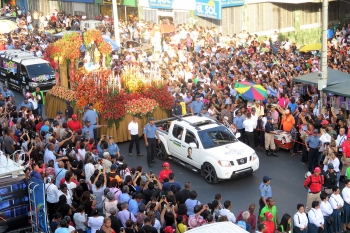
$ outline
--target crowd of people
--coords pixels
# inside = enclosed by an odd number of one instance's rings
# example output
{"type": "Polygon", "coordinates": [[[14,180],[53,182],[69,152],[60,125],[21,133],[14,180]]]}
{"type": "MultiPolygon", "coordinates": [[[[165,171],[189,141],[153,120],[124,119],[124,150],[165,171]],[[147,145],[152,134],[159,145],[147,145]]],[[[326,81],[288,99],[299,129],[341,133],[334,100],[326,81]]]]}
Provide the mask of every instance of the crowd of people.
{"type": "MultiPolygon", "coordinates": [[[[249,232],[267,233],[282,232],[338,232],[347,231],[350,220],[350,136],[350,122],[349,105],[338,96],[331,95],[319,96],[316,86],[292,83],[295,77],[320,70],[320,54],[316,51],[308,53],[299,53],[295,42],[284,39],[276,32],[270,37],[260,38],[256,35],[243,31],[237,34],[224,36],[215,28],[178,24],[174,33],[162,34],[160,25],[135,18],[134,22],[119,22],[120,33],[123,43],[129,40],[151,44],[154,52],[136,51],[132,44],[121,54],[114,54],[110,67],[116,72],[122,72],[123,67],[131,64],[147,75],[155,68],[159,69],[168,89],[174,96],[173,115],[202,114],[225,123],[233,133],[240,132],[241,140],[257,150],[265,150],[267,156],[278,157],[274,141],[274,135],[277,129],[282,129],[291,135],[293,146],[290,153],[294,156],[300,154],[302,164],[308,163],[306,178],[304,185],[308,192],[306,205],[298,204],[296,215],[283,214],[280,222],[272,195],[271,178],[265,175],[260,186],[259,210],[255,216],[255,203],[235,216],[232,210],[232,201],[223,199],[220,194],[213,194],[213,202],[203,205],[199,199],[200,195],[194,190],[189,181],[184,184],[177,183],[169,163],[165,162],[159,175],[147,173],[137,164],[127,164],[112,135],[98,136],[97,129],[106,126],[98,124],[98,114],[92,109],[93,103],[85,107],[83,122],[79,121],[68,101],[66,111],[58,111],[54,121],[42,118],[42,110],[45,103],[45,96],[38,87],[34,93],[28,95],[19,105],[15,103],[13,93],[4,86],[0,92],[2,149],[6,154],[13,155],[16,162],[27,165],[26,175],[29,180],[33,177],[45,180],[46,199],[51,231],[56,233],[75,232],[135,233],[147,232],[182,233],[189,229],[216,222],[227,221],[233,222],[249,232]],[[238,95],[235,84],[240,81],[250,81],[261,85],[267,89],[268,98],[261,101],[247,101],[238,95]],[[30,154],[31,161],[21,158],[21,153],[30,154]],[[343,179],[346,185],[341,192],[339,187],[343,179]],[[323,102],[324,109],[319,109],[319,100],[323,102]]],[[[47,46],[56,40],[46,31],[52,29],[74,30],[80,28],[80,21],[87,19],[85,15],[71,16],[57,10],[51,15],[46,16],[36,11],[31,12],[7,4],[3,10],[5,15],[15,16],[20,29],[2,38],[6,49],[22,48],[41,56],[47,46]]],[[[348,27],[329,28],[328,67],[349,73],[350,38],[348,41],[348,27]]],[[[131,143],[128,153],[132,156],[132,143],[136,143],[137,155],[141,156],[137,127],[137,117],[128,127],[131,143]]],[[[113,30],[110,17],[99,16],[107,28],[102,29],[104,34],[113,38],[113,30]]],[[[154,155],[150,155],[148,166],[152,166],[154,155]]],[[[153,153],[146,141],[148,154],[153,153]]]]}

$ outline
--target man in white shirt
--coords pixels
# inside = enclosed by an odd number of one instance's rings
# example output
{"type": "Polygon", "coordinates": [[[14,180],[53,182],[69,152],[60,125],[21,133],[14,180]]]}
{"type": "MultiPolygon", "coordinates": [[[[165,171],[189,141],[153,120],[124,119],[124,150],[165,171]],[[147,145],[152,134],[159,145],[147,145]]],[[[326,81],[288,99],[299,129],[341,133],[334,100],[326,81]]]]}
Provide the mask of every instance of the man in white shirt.
{"type": "Polygon", "coordinates": [[[94,156],[90,156],[89,161],[88,159],[89,163],[85,165],[85,173],[86,181],[90,181],[90,178],[93,174],[95,170],[95,166],[93,165],[94,161],[95,161],[94,156]]]}
{"type": "Polygon", "coordinates": [[[139,130],[138,121],[138,117],[134,116],[132,121],[128,124],[128,131],[130,143],[129,144],[129,156],[131,156],[133,155],[132,152],[134,141],[136,145],[137,154],[138,156],[142,156],[141,152],[140,154],[139,137],[139,130]]]}
{"type": "Polygon", "coordinates": [[[339,150],[340,153],[342,153],[342,146],[343,142],[347,140],[347,136],[345,134],[345,130],[344,128],[340,128],[339,132],[339,136],[338,134],[336,141],[336,145],[339,150]]]}
{"type": "Polygon", "coordinates": [[[222,216],[226,216],[229,222],[230,220],[232,223],[236,223],[236,219],[235,215],[229,210],[232,208],[232,202],[228,200],[224,202],[224,209],[221,209],[220,211],[220,215],[222,216]]]}
{"type": "Polygon", "coordinates": [[[252,115],[249,111],[247,114],[247,119],[243,121],[243,126],[245,130],[246,140],[246,144],[248,144],[250,146],[254,146],[254,132],[253,132],[257,125],[257,120],[252,118],[252,115]]]}
{"type": "Polygon", "coordinates": [[[47,163],[51,160],[56,161],[56,157],[53,152],[54,148],[54,145],[50,143],[45,151],[44,156],[44,163],[47,164],[49,164],[47,163]]]}
{"type": "Polygon", "coordinates": [[[30,99],[29,97],[28,102],[32,103],[33,107],[33,113],[34,115],[38,115],[38,101],[36,97],[32,94],[31,93],[30,99]]]}

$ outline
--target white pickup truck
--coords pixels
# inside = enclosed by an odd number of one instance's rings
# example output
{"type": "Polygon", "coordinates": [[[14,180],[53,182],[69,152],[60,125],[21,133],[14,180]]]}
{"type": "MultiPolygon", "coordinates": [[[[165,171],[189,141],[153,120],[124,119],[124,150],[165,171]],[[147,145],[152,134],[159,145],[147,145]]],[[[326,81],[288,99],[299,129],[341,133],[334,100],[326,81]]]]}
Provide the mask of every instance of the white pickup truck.
{"type": "Polygon", "coordinates": [[[155,122],[161,142],[157,147],[157,158],[161,160],[172,159],[189,168],[195,171],[200,171],[202,175],[209,184],[214,184],[221,180],[226,180],[251,174],[259,168],[259,158],[253,149],[241,142],[222,124],[210,118],[197,115],[196,116],[174,117],[157,121],[155,122]]]}

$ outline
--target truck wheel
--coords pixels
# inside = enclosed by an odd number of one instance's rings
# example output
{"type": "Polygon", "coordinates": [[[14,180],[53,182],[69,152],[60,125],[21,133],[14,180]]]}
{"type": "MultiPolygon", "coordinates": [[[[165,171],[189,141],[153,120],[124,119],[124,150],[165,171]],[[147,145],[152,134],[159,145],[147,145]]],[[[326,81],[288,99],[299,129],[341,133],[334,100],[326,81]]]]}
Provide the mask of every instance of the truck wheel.
{"type": "Polygon", "coordinates": [[[207,183],[214,184],[218,183],[218,178],[214,167],[209,163],[205,163],[202,168],[203,172],[204,178],[205,179],[207,183]]]}
{"type": "Polygon", "coordinates": [[[168,155],[162,142],[158,144],[157,142],[156,149],[156,157],[161,160],[165,160],[167,159],[169,155],[168,155]]]}

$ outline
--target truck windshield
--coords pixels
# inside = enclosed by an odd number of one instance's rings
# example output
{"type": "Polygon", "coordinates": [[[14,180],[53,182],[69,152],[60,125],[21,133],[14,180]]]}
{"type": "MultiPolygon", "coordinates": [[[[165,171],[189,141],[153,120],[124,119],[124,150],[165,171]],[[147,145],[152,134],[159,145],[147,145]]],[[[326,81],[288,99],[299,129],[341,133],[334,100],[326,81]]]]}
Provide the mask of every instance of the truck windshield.
{"type": "Polygon", "coordinates": [[[198,131],[198,135],[201,141],[204,148],[205,149],[211,148],[239,141],[236,138],[226,127],[222,126],[217,127],[204,130],[198,131]]]}
{"type": "Polygon", "coordinates": [[[47,63],[38,63],[40,64],[35,64],[26,66],[26,67],[29,77],[34,78],[41,75],[54,75],[54,71],[52,67],[47,63]]]}

